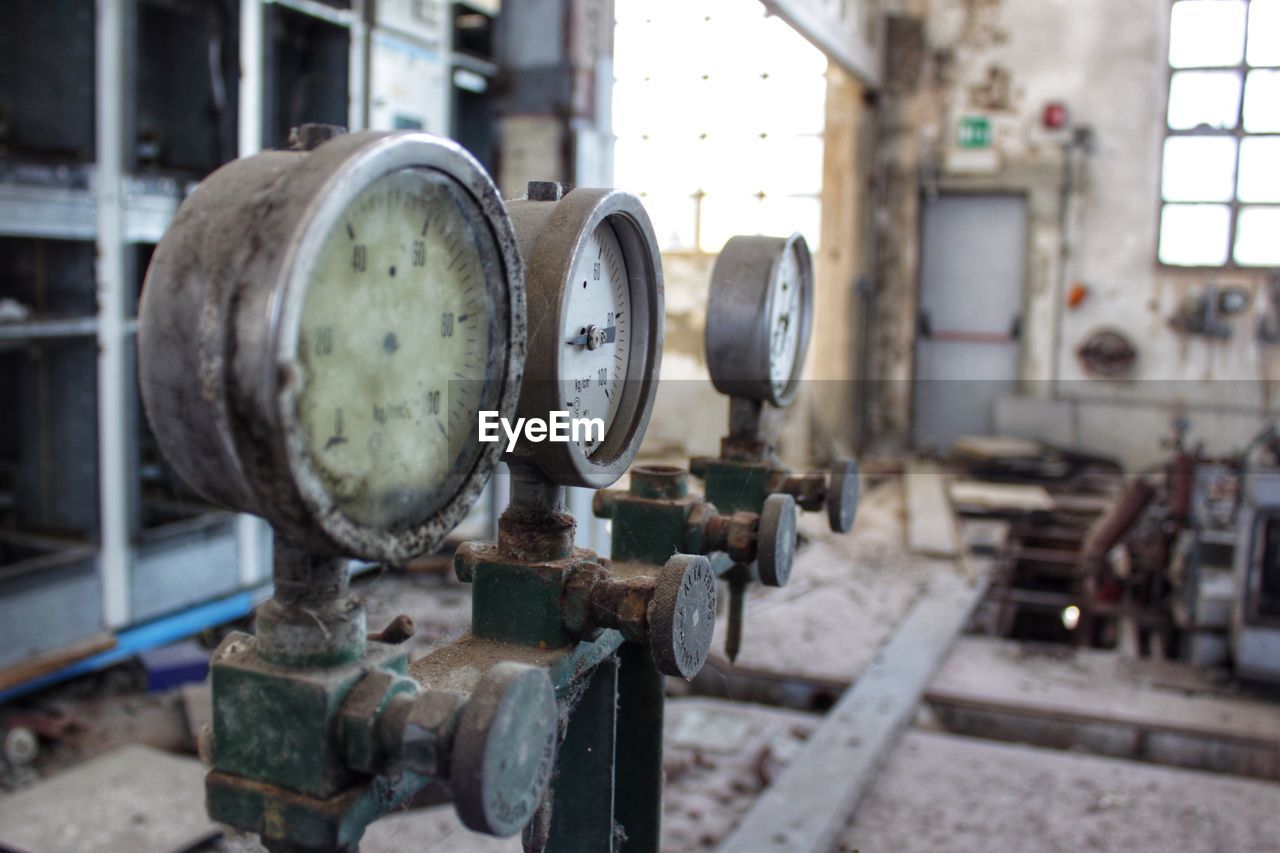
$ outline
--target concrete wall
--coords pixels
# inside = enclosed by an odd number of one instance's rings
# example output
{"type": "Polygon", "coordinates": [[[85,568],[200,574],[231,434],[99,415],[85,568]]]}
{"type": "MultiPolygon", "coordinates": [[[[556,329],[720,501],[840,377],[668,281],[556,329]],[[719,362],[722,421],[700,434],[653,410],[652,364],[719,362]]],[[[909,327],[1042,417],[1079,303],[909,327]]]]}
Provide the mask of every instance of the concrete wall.
{"type": "Polygon", "coordinates": [[[884,380],[875,396],[874,431],[889,443],[903,441],[911,418],[906,379],[911,377],[915,326],[920,194],[947,189],[1024,192],[1032,201],[1020,396],[1075,402],[1074,443],[1097,450],[1115,449],[1132,465],[1147,460],[1176,410],[1192,417],[1192,436],[1235,447],[1280,404],[1269,392],[1271,377],[1280,375],[1280,348],[1258,342],[1256,324],[1271,311],[1264,272],[1223,272],[1211,276],[1220,285],[1241,285],[1254,294],[1246,311],[1230,320],[1233,336],[1225,340],[1187,335],[1171,328],[1168,320],[1212,278],[1204,272],[1163,268],[1156,263],[1160,161],[1167,88],[1168,0],[899,0],[891,2],[878,163],[879,291],[873,325],[876,330],[874,376],[884,380]],[[1131,374],[1120,382],[1092,379],[1074,355],[1082,342],[1100,328],[1116,328],[1135,342],[1139,355],[1131,374]],[[994,141],[991,152],[961,152],[953,142],[960,116],[986,115],[992,122],[994,141]],[[1040,125],[1044,105],[1052,100],[1066,104],[1072,124],[1092,130],[1092,150],[1068,149],[1071,131],[1047,131],[1040,125]],[[1076,309],[1065,308],[1065,291],[1078,282],[1089,291],[1076,309]],[[1066,180],[1068,157],[1074,160],[1074,180],[1066,180]],[[1113,441],[1120,430],[1131,438],[1113,441]]]}

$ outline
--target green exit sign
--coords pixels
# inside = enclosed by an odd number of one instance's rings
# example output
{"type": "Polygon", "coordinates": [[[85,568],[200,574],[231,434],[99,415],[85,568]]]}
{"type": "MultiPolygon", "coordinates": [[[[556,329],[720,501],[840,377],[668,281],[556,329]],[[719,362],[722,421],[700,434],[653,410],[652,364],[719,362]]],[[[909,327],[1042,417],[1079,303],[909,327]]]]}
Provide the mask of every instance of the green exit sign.
{"type": "Polygon", "coordinates": [[[991,147],[992,142],[991,125],[990,119],[985,116],[965,116],[960,118],[957,130],[957,143],[960,148],[969,149],[982,149],[991,147]]]}

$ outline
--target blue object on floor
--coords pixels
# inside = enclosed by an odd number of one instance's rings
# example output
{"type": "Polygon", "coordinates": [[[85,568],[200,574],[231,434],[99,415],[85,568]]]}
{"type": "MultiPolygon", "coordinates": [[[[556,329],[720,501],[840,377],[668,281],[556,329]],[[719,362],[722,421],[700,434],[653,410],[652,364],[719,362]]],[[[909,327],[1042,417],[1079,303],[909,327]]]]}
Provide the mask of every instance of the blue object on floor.
{"type": "Polygon", "coordinates": [[[187,683],[203,681],[208,674],[210,653],[194,640],[187,640],[173,644],[143,651],[138,656],[147,674],[147,687],[149,692],[161,692],[187,683]]]}

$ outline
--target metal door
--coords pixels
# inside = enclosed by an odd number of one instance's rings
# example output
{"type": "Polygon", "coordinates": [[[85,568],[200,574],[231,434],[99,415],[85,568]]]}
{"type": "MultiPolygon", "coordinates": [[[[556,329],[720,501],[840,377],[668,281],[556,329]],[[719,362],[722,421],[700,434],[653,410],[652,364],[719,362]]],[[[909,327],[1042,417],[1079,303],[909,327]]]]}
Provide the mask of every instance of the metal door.
{"type": "Polygon", "coordinates": [[[913,396],[913,439],[915,447],[947,450],[957,436],[990,433],[995,398],[1013,392],[1017,379],[1026,245],[1027,205],[1023,196],[951,194],[928,200],[923,204],[919,323],[916,350],[913,396]]]}

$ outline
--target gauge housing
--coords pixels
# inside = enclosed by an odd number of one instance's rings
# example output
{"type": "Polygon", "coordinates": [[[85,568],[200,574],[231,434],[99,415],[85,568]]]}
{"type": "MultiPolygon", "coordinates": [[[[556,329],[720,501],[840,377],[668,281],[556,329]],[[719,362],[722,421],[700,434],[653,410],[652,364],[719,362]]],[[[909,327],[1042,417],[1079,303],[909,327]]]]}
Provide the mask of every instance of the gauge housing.
{"type": "Polygon", "coordinates": [[[723,394],[762,401],[780,407],[790,404],[798,388],[812,331],[813,315],[813,266],[811,254],[804,236],[796,233],[786,238],[759,236],[735,236],[727,242],[713,266],[705,332],[706,356],[714,387],[723,394]],[[799,336],[789,377],[780,389],[771,378],[770,359],[772,330],[769,321],[774,315],[774,301],[781,298],[779,278],[783,261],[790,253],[794,258],[799,279],[799,336]]]}
{"type": "Polygon", "coordinates": [[[602,443],[588,454],[578,442],[523,442],[505,457],[509,463],[533,465],[550,481],[559,485],[601,489],[614,484],[625,472],[638,451],[652,411],[662,354],[664,305],[661,258],[652,224],[638,197],[613,189],[570,188],[553,182],[533,182],[528,197],[506,203],[525,262],[529,310],[529,336],[524,385],[518,409],[518,417],[548,419],[552,411],[564,411],[561,389],[565,348],[561,338],[572,289],[571,274],[586,244],[602,222],[611,226],[623,254],[632,316],[627,365],[617,410],[602,443]]]}
{"type": "Polygon", "coordinates": [[[481,166],[454,142],[422,133],[364,132],[338,136],[309,151],[273,151],[234,161],[204,180],[185,201],[157,249],[144,284],[139,325],[139,372],[144,405],[162,451],[187,483],[216,504],[263,517],[279,531],[314,550],[373,560],[402,561],[435,548],[474,504],[500,456],[500,444],[480,444],[471,424],[467,451],[455,460],[456,470],[418,516],[402,524],[377,528],[351,519],[336,504],[314,464],[299,423],[298,324],[317,250],[354,198],[378,179],[403,169],[424,169],[440,176],[473,229],[484,270],[489,347],[481,407],[510,418],[517,406],[525,350],[525,306],[523,270],[512,227],[495,187],[481,166]]]}

